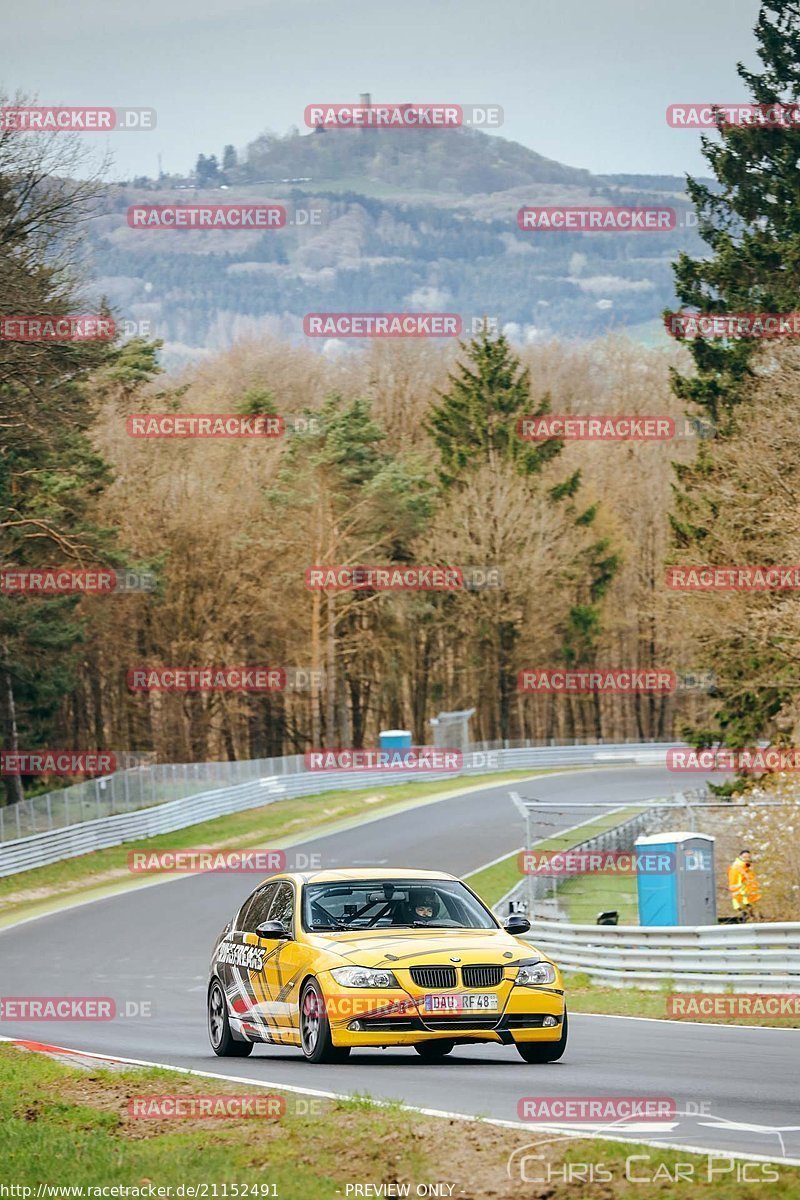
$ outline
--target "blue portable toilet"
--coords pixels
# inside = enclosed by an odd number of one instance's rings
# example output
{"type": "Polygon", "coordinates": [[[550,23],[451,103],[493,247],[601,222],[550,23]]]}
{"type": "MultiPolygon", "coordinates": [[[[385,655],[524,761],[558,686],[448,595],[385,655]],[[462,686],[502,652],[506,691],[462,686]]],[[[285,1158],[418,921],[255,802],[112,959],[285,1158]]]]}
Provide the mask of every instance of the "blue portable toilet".
{"type": "Polygon", "coordinates": [[[379,732],[379,747],[382,749],[397,749],[410,748],[412,745],[412,735],[410,731],[404,730],[387,730],[379,732]]]}
{"type": "Polygon", "coordinates": [[[716,924],[716,896],[714,866],[714,837],[693,831],[678,831],[642,836],[636,839],[639,923],[643,926],[691,926],[716,924]]]}

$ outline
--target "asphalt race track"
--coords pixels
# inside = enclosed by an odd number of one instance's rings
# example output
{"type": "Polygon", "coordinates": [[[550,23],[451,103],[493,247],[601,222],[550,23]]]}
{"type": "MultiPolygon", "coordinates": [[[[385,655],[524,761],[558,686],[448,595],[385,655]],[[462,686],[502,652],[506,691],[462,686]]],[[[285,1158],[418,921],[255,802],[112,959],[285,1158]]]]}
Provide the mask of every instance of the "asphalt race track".
{"type": "MultiPolygon", "coordinates": [[[[0,931],[0,993],[5,996],[103,996],[115,998],[118,1008],[132,1002],[151,1001],[153,1015],[101,1022],[57,1021],[0,1024],[0,1034],[113,1055],[221,1073],[256,1082],[341,1093],[362,1092],[436,1110],[517,1121],[517,1103],[523,1097],[651,1096],[675,1098],[680,1115],[667,1125],[629,1133],[640,1140],[800,1161],[800,1033],[796,1031],[573,1015],[569,1048],[562,1062],[543,1067],[525,1064],[512,1047],[463,1047],[442,1064],[425,1064],[410,1050],[354,1050],[346,1065],[310,1066],[295,1051],[259,1045],[249,1059],[216,1059],[207,1042],[205,1004],[209,951],[216,935],[258,880],[252,875],[206,873],[132,891],[0,931]]],[[[592,800],[624,802],[666,795],[675,789],[675,777],[659,767],[614,767],[538,778],[419,806],[325,837],[311,838],[294,848],[321,855],[322,867],[369,864],[441,869],[462,875],[524,844],[523,823],[507,794],[511,785],[523,795],[586,807],[543,816],[539,837],[595,816],[592,800]]]]}

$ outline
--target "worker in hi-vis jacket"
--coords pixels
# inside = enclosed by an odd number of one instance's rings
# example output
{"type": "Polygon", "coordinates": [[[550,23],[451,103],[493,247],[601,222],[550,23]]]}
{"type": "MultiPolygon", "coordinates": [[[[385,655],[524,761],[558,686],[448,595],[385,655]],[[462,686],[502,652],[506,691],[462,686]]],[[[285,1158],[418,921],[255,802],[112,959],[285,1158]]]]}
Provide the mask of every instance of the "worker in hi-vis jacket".
{"type": "Polygon", "coordinates": [[[752,855],[748,849],[742,849],[728,869],[728,883],[733,907],[740,919],[746,921],[755,917],[754,909],[761,896],[759,884],[752,866],[752,855]]]}

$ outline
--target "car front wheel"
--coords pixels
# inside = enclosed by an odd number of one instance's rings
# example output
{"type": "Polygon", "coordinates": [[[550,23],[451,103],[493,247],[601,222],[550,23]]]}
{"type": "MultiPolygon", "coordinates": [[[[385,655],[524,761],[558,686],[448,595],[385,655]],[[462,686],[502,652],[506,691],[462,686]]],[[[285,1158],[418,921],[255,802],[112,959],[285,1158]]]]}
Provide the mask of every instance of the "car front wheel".
{"type": "Polygon", "coordinates": [[[558,1041],[548,1042],[517,1042],[516,1047],[521,1057],[528,1063],[549,1063],[559,1060],[563,1055],[566,1049],[568,1037],[568,1016],[565,1008],[563,1020],[561,1036],[558,1041]]]}
{"type": "Polygon", "coordinates": [[[307,982],[302,991],[300,1005],[300,1031],[303,1054],[308,1062],[317,1063],[331,1063],[344,1061],[349,1055],[350,1047],[335,1047],[332,1041],[330,1025],[325,1008],[325,1001],[317,982],[312,979],[307,982]]]}
{"type": "Polygon", "coordinates": [[[246,1057],[253,1051],[253,1043],[234,1040],[229,1021],[227,1004],[221,983],[215,979],[210,986],[208,994],[208,1027],[210,1041],[215,1054],[222,1057],[246,1057]]]}

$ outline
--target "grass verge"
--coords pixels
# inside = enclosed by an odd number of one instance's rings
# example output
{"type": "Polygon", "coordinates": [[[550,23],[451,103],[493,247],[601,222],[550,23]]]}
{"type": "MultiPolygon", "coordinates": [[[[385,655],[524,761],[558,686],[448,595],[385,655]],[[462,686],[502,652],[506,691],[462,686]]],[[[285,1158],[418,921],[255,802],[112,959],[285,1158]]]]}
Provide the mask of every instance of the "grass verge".
{"type": "MultiPolygon", "coordinates": [[[[667,1002],[668,995],[694,995],[690,985],[683,986],[676,982],[657,989],[644,989],[632,987],[611,987],[593,982],[588,975],[582,972],[565,972],[564,977],[569,1009],[573,1012],[668,1019],[667,1002]]],[[[770,1026],[778,1028],[800,1028],[800,1017],[773,1017],[754,1015],[751,1020],[744,1017],[729,1018],[715,1015],[699,1016],[684,1019],[694,1022],[751,1026],[770,1026]]]]}
{"type": "Polygon", "coordinates": [[[265,1099],[265,1090],[151,1070],[78,1070],[45,1056],[0,1044],[0,1158],[3,1184],[32,1189],[20,1197],[58,1195],[38,1187],[81,1188],[71,1195],[92,1197],[91,1187],[129,1188],[128,1196],[276,1196],[283,1200],[337,1200],[348,1195],[450,1195],[482,1200],[511,1200],[522,1195],[551,1200],[613,1194],[636,1200],[663,1200],[664,1196],[708,1197],[714,1200],[800,1199],[800,1169],[779,1164],[749,1163],[747,1183],[736,1177],[744,1163],[635,1144],[564,1139],[543,1130],[503,1128],[487,1124],[421,1116],[397,1106],[379,1107],[363,1096],[341,1101],[285,1094],[285,1112],[278,1118],[136,1118],[130,1112],[134,1098],[177,1093],[184,1099],[222,1093],[265,1099]]]}
{"type": "Polygon", "coordinates": [[[565,910],[568,921],[573,924],[594,924],[600,911],[615,910],[619,913],[619,925],[639,925],[637,884],[636,875],[586,874],[565,882],[558,891],[559,904],[565,910]]]}
{"type": "MultiPolygon", "coordinates": [[[[134,848],[155,851],[203,847],[212,848],[238,847],[278,848],[288,840],[297,840],[308,831],[320,836],[349,822],[354,825],[373,816],[448,795],[558,771],[549,768],[545,771],[516,771],[468,777],[468,782],[449,780],[390,785],[381,789],[343,790],[272,802],[264,807],[231,814],[155,837],[60,861],[44,867],[0,878],[0,927],[28,917],[57,909],[63,902],[94,898],[143,884],[142,877],[133,877],[127,867],[127,855],[134,848]]],[[[147,883],[155,877],[148,874],[147,883]]]]}
{"type": "MultiPolygon", "coordinates": [[[[483,868],[466,877],[467,883],[490,905],[495,905],[513,888],[520,882],[521,878],[518,862],[518,851],[499,861],[483,868]]],[[[536,851],[566,850],[619,824],[640,812],[640,808],[631,808],[613,813],[608,813],[586,824],[573,832],[565,831],[535,843],[536,851]]]]}

